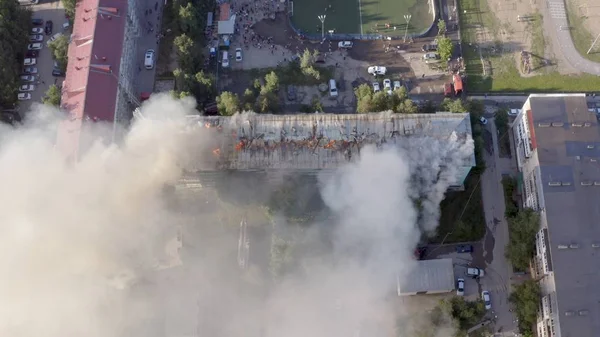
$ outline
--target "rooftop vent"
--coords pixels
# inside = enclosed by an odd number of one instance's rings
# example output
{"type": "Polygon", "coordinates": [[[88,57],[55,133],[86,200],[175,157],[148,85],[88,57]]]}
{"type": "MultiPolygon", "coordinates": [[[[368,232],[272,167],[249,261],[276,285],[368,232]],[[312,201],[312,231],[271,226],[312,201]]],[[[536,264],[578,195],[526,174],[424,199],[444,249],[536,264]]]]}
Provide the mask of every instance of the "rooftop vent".
{"type": "Polygon", "coordinates": [[[596,147],[592,144],[588,145],[587,144],[587,149],[593,149],[596,147]]]}
{"type": "Polygon", "coordinates": [[[591,186],[593,183],[590,181],[581,181],[581,185],[584,186],[591,186]]]}
{"type": "Polygon", "coordinates": [[[551,126],[554,127],[560,127],[564,126],[564,123],[562,122],[555,122],[551,123],[551,126]]]}
{"type": "Polygon", "coordinates": [[[572,123],[571,126],[574,127],[583,127],[583,124],[581,123],[572,123]]]}
{"type": "Polygon", "coordinates": [[[592,248],[600,248],[600,243],[592,243],[592,248]]]}
{"type": "Polygon", "coordinates": [[[573,316],[575,315],[575,311],[566,311],[565,314],[565,316],[569,316],[567,317],[573,316]]]}
{"type": "Polygon", "coordinates": [[[569,247],[568,245],[560,244],[558,245],[558,249],[568,249],[569,247]]]}
{"type": "Polygon", "coordinates": [[[554,182],[549,182],[548,185],[553,187],[560,186],[561,186],[561,182],[560,182],[552,181],[554,182]]]}
{"type": "Polygon", "coordinates": [[[561,185],[564,186],[571,186],[572,183],[570,182],[561,182],[561,185]]]}
{"type": "Polygon", "coordinates": [[[569,245],[569,248],[572,249],[577,249],[579,248],[579,244],[573,243],[569,245]]]}
{"type": "Polygon", "coordinates": [[[600,181],[594,181],[594,186],[600,186],[600,181]]]}
{"type": "Polygon", "coordinates": [[[584,122],[584,127],[591,127],[592,124],[590,122],[586,122],[585,124],[584,122]]]}
{"type": "Polygon", "coordinates": [[[591,162],[595,163],[596,161],[597,163],[597,159],[593,158],[591,158],[590,161],[591,162]]]}
{"type": "Polygon", "coordinates": [[[579,310],[578,313],[579,316],[587,316],[589,313],[589,311],[587,310],[579,310]]]}
{"type": "Polygon", "coordinates": [[[551,123],[539,123],[538,126],[541,127],[550,127],[551,125],[551,123]]]}

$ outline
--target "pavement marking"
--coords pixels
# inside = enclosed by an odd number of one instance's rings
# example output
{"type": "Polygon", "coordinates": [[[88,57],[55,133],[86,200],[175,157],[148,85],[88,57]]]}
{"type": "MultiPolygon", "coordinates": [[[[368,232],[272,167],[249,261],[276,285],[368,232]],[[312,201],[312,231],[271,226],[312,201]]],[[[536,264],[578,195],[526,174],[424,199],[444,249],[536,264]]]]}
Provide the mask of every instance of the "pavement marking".
{"type": "Polygon", "coordinates": [[[552,2],[548,2],[549,7],[549,11],[551,15],[552,18],[563,19],[567,18],[566,17],[566,13],[565,6],[563,2],[552,2]]]}
{"type": "Polygon", "coordinates": [[[362,11],[361,0],[358,0],[359,13],[360,27],[360,34],[363,35],[363,26],[362,15],[362,11]]]}

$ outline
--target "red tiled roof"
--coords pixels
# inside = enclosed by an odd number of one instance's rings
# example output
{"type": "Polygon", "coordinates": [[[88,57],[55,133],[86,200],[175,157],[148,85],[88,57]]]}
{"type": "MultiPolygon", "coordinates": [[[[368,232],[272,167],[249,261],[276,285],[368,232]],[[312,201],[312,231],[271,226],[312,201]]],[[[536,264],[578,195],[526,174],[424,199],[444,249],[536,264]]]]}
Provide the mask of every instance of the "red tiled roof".
{"type": "Polygon", "coordinates": [[[219,17],[219,21],[225,21],[229,20],[230,16],[230,4],[228,3],[224,3],[220,5],[219,17]]]}
{"type": "Polygon", "coordinates": [[[78,157],[83,124],[92,121],[113,121],[115,113],[119,71],[124,37],[127,6],[127,2],[120,0],[82,0],[77,2],[72,35],[68,53],[68,62],[65,80],[63,81],[61,108],[69,114],[68,118],[61,122],[58,128],[57,141],[57,149],[71,161],[78,157]]]}

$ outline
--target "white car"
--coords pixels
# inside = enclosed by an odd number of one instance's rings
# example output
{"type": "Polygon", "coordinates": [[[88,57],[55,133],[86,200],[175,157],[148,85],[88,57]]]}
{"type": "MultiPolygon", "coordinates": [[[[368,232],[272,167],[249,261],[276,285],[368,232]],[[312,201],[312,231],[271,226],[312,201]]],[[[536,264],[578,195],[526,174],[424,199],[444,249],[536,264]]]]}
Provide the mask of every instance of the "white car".
{"type": "Polygon", "coordinates": [[[47,40],[46,44],[48,45],[52,42],[56,40],[58,38],[64,34],[60,33],[57,33],[55,34],[51,37],[51,38],[47,40]]]}
{"type": "Polygon", "coordinates": [[[21,77],[20,75],[20,80],[26,82],[33,82],[35,81],[35,77],[31,75],[22,75],[21,77]]]}
{"type": "Polygon", "coordinates": [[[23,63],[25,67],[26,66],[32,66],[37,64],[37,59],[35,58],[25,58],[23,63]]]}
{"type": "Polygon", "coordinates": [[[393,89],[394,91],[397,90],[401,88],[401,82],[399,81],[394,81],[393,84],[393,89]]]}
{"type": "Polygon", "coordinates": [[[348,49],[353,47],[353,42],[351,41],[340,41],[338,44],[338,48],[344,48],[348,49]]]}
{"type": "Polygon", "coordinates": [[[42,44],[40,43],[30,43],[32,44],[28,44],[28,50],[41,50],[42,48],[42,44]]]}
{"type": "Polygon", "coordinates": [[[487,291],[483,291],[482,294],[482,299],[484,302],[486,311],[487,310],[491,310],[492,306],[491,305],[490,293],[487,291]]]}
{"type": "Polygon", "coordinates": [[[485,117],[481,116],[479,120],[482,125],[486,125],[488,122],[488,121],[485,117]]]}
{"type": "Polygon", "coordinates": [[[428,60],[438,60],[440,59],[440,55],[434,52],[428,52],[430,53],[426,53],[423,55],[423,59],[427,61],[428,60]]]}
{"type": "Polygon", "coordinates": [[[144,63],[144,65],[146,69],[150,70],[154,68],[154,62],[155,51],[151,49],[150,49],[145,52],[144,63]]]}
{"type": "Polygon", "coordinates": [[[31,94],[29,93],[19,93],[18,96],[18,100],[21,101],[26,100],[30,100],[31,98],[31,94]]]}
{"type": "Polygon", "coordinates": [[[367,68],[369,74],[374,75],[385,75],[387,71],[386,67],[378,66],[371,66],[367,68]]]}
{"type": "Polygon", "coordinates": [[[36,34],[34,35],[30,35],[29,37],[29,41],[32,42],[42,42],[44,38],[44,36],[40,34],[36,34]]]}
{"type": "Polygon", "coordinates": [[[241,62],[243,58],[242,57],[242,49],[240,48],[236,48],[235,53],[235,57],[236,61],[241,62]]]}
{"type": "Polygon", "coordinates": [[[378,82],[373,82],[372,84],[374,92],[376,93],[380,91],[380,86],[378,82]]]}
{"type": "MultiPolygon", "coordinates": [[[[508,113],[509,115],[516,116],[521,112],[521,109],[510,109],[508,113]]],[[[595,112],[597,110],[593,108],[591,112],[595,112]]]]}
{"type": "Polygon", "coordinates": [[[35,27],[37,28],[32,28],[31,33],[34,34],[44,34],[44,30],[43,28],[35,27]]]}
{"type": "Polygon", "coordinates": [[[35,90],[35,86],[32,84],[24,84],[20,86],[19,89],[20,92],[28,92],[33,91],[35,90]]]}
{"type": "Polygon", "coordinates": [[[457,296],[464,296],[465,285],[465,281],[463,278],[459,278],[458,280],[457,278],[457,296]]]}
{"type": "Polygon", "coordinates": [[[385,91],[390,95],[392,94],[391,80],[389,79],[384,79],[383,82],[383,86],[385,91]]]}

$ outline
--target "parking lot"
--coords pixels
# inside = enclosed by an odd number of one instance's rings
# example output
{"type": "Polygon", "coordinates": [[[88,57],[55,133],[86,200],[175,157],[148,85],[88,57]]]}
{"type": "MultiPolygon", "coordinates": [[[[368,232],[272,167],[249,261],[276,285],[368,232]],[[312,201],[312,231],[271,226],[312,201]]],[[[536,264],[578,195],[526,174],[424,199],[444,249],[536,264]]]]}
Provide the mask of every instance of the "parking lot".
{"type": "MultiPolygon", "coordinates": [[[[34,91],[30,92],[31,96],[31,100],[20,101],[20,114],[24,117],[24,113],[30,110],[33,103],[41,101],[50,85],[55,84],[62,86],[63,77],[56,77],[52,76],[52,72],[54,63],[51,50],[47,47],[46,43],[51,36],[59,32],[63,32],[63,25],[66,21],[64,10],[60,1],[51,1],[49,2],[40,2],[39,4],[31,6],[33,13],[32,18],[37,19],[41,19],[45,22],[50,19],[53,23],[53,29],[52,34],[48,35],[44,33],[44,39],[42,42],[42,48],[39,52],[36,62],[37,73],[35,81],[30,83],[22,82],[22,84],[31,84],[35,85],[34,91]]],[[[44,25],[34,27],[44,28],[44,25]]]]}

